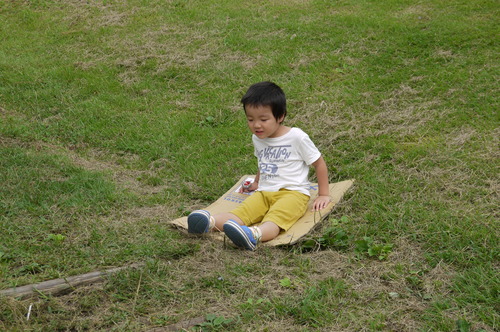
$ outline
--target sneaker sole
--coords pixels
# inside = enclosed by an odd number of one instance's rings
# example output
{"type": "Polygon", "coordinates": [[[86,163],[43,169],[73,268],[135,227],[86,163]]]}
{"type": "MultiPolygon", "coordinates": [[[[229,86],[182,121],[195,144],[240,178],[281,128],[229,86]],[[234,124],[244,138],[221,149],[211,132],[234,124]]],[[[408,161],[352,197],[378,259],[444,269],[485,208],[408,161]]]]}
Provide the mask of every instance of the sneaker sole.
{"type": "Polygon", "coordinates": [[[241,248],[244,248],[248,250],[254,251],[256,247],[251,241],[247,234],[241,229],[238,224],[232,221],[227,221],[223,226],[224,232],[235,245],[241,248]]]}
{"type": "Polygon", "coordinates": [[[210,215],[208,211],[200,210],[199,211],[193,212],[189,215],[187,220],[188,226],[188,233],[198,234],[202,234],[208,232],[208,230],[210,222],[210,215]]]}

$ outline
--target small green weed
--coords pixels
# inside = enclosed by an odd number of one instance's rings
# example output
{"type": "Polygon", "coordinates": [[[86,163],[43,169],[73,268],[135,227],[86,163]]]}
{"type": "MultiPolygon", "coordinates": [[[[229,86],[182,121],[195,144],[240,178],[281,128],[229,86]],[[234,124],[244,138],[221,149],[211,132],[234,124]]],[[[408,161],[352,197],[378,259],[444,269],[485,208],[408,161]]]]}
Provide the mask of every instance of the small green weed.
{"type": "Polygon", "coordinates": [[[204,120],[200,121],[200,123],[199,124],[203,126],[212,126],[212,127],[216,126],[216,119],[212,116],[207,116],[204,120]]]}
{"type": "Polygon", "coordinates": [[[294,288],[293,282],[289,279],[291,278],[285,277],[287,278],[284,278],[279,281],[280,285],[281,286],[287,288],[294,288]]]}
{"type": "Polygon", "coordinates": [[[47,238],[50,241],[56,244],[60,244],[64,241],[66,237],[64,235],[60,234],[49,234],[47,238]]]}
{"type": "Polygon", "coordinates": [[[158,325],[163,326],[170,325],[173,320],[173,318],[169,315],[161,315],[152,319],[153,322],[158,325]]]}
{"type": "Polygon", "coordinates": [[[345,249],[349,246],[350,238],[346,231],[341,226],[349,221],[348,217],[344,216],[339,219],[332,219],[329,226],[325,230],[323,235],[321,236],[306,240],[300,245],[300,250],[304,252],[308,251],[321,250],[329,248],[340,250],[345,249]]]}
{"type": "Polygon", "coordinates": [[[269,303],[269,300],[268,300],[264,298],[259,298],[255,300],[256,299],[250,298],[246,301],[246,303],[247,305],[252,306],[257,306],[263,303],[269,303]]]}
{"type": "MultiPolygon", "coordinates": [[[[224,328],[231,324],[234,320],[230,318],[226,318],[222,316],[218,316],[214,314],[209,314],[205,317],[206,321],[198,325],[201,329],[203,331],[219,331],[224,328]]],[[[193,331],[198,331],[198,329],[194,328],[193,331]]]]}
{"type": "Polygon", "coordinates": [[[368,255],[370,257],[376,257],[380,260],[385,260],[392,251],[393,245],[391,244],[375,244],[373,239],[369,237],[363,237],[363,239],[355,241],[355,249],[358,254],[362,256],[368,255]]]}

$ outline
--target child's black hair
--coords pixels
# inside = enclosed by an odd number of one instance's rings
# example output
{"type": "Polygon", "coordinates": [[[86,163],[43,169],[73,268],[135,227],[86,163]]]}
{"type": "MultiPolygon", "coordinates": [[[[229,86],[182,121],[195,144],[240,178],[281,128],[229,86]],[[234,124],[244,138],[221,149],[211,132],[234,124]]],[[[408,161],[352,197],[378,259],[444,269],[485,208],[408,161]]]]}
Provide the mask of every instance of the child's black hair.
{"type": "Polygon", "coordinates": [[[260,106],[270,106],[274,117],[278,120],[285,117],[287,113],[286,108],[286,99],[285,94],[279,86],[272,82],[266,81],[252,84],[246,93],[242,98],[241,102],[245,111],[245,105],[260,106]]]}

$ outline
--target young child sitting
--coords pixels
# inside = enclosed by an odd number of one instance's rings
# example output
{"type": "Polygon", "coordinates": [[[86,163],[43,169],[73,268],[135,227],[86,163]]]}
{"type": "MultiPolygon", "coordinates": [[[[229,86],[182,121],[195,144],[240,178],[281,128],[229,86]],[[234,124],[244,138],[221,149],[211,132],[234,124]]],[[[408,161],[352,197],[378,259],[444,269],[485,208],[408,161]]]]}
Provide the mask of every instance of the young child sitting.
{"type": "Polygon", "coordinates": [[[209,212],[204,210],[193,211],[188,217],[188,232],[200,234],[213,230],[223,231],[236,246],[249,250],[255,250],[258,243],[271,240],[278,236],[281,230],[287,230],[305,214],[310,197],[308,176],[310,164],[315,168],[319,190],[318,196],[314,201],[312,210],[324,209],[330,201],[328,174],[327,166],[321,154],[305,132],[298,128],[284,126],[283,122],[287,113],[286,108],[286,98],[282,88],[271,82],[260,82],[251,86],[241,100],[252,136],[254,153],[258,160],[258,170],[254,181],[249,188],[242,187],[241,192],[253,192],[242,204],[232,211],[211,216],[209,212]]]}

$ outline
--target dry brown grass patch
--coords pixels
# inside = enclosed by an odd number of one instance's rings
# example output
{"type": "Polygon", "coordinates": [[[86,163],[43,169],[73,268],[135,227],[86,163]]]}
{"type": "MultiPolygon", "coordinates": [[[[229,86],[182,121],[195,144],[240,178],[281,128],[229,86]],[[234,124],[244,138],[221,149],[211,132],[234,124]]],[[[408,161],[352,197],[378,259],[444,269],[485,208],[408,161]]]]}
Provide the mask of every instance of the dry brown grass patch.
{"type": "Polygon", "coordinates": [[[124,4],[116,3],[111,4],[100,1],[60,1],[72,9],[66,12],[72,13],[64,18],[69,22],[78,23],[76,22],[83,22],[87,23],[84,25],[87,30],[95,31],[103,27],[116,26],[125,26],[128,22],[128,18],[137,10],[134,8],[127,8],[124,4]]]}

